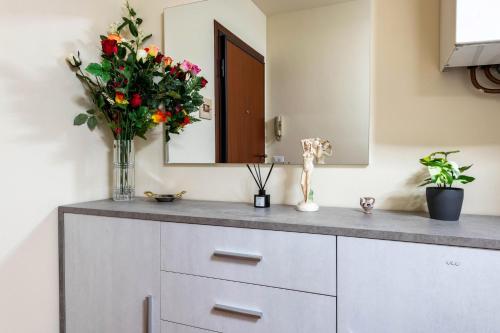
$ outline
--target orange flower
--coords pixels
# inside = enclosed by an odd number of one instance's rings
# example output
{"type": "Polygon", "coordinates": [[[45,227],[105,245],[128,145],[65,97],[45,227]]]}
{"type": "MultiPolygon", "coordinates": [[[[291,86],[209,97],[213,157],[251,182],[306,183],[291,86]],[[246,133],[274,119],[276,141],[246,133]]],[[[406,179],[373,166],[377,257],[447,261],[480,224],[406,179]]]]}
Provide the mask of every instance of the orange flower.
{"type": "Polygon", "coordinates": [[[126,105],[130,103],[126,100],[126,99],[124,94],[120,92],[116,92],[115,97],[115,101],[116,103],[122,105],[126,105]]]}
{"type": "Polygon", "coordinates": [[[153,57],[155,57],[157,56],[159,52],[159,48],[156,46],[152,45],[150,46],[148,47],[150,48],[145,48],[146,52],[148,52],[149,55],[153,57]]]}
{"type": "Polygon", "coordinates": [[[114,40],[118,43],[120,43],[122,40],[121,36],[117,34],[110,34],[107,36],[108,40],[114,40]]]}
{"type": "Polygon", "coordinates": [[[153,114],[152,117],[153,122],[157,124],[161,123],[165,123],[167,120],[167,113],[163,112],[159,110],[153,114]]]}
{"type": "Polygon", "coordinates": [[[172,58],[167,56],[168,57],[164,57],[163,60],[163,62],[165,67],[171,66],[173,62],[173,59],[172,58]]]}

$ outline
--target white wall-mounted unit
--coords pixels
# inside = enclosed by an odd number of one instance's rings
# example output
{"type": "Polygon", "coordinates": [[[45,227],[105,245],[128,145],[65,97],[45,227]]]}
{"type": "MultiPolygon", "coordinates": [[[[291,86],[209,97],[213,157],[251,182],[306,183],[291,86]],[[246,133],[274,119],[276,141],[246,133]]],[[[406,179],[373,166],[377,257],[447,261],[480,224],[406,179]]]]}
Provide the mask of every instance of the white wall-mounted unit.
{"type": "Polygon", "coordinates": [[[500,64],[500,22],[499,18],[500,8],[500,0],[441,0],[441,69],[446,70],[453,67],[460,67],[484,65],[500,64]]]}

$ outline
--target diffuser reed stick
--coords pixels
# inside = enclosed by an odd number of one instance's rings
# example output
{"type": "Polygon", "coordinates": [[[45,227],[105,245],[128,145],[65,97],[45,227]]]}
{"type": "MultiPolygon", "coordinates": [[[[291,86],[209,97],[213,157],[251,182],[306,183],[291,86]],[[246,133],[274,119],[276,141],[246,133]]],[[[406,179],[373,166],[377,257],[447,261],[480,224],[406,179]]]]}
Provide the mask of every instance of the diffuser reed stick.
{"type": "Polygon", "coordinates": [[[249,164],[247,164],[247,167],[251,174],[260,191],[262,192],[265,191],[265,188],[272,172],[275,164],[273,162],[270,169],[264,182],[263,183],[262,173],[261,171],[260,164],[255,165],[254,163],[253,166],[253,171],[249,164]]]}

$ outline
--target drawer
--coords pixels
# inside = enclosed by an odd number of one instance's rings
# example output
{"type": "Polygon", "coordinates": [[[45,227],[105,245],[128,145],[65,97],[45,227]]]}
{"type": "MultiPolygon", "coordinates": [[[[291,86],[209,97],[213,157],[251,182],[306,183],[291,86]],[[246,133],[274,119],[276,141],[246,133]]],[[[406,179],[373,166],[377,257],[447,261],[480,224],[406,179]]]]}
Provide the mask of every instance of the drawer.
{"type": "Polygon", "coordinates": [[[218,332],[235,333],[336,333],[336,297],[320,295],[281,289],[174,273],[162,272],[162,319],[218,332]]]}
{"type": "Polygon", "coordinates": [[[336,292],[336,236],[331,236],[270,231],[170,223],[162,223],[162,270],[172,272],[183,273],[229,280],[335,296],[336,292]]]}
{"type": "Polygon", "coordinates": [[[202,329],[190,326],[173,323],[172,322],[162,321],[161,332],[162,333],[218,333],[220,332],[216,332],[202,329]]]}

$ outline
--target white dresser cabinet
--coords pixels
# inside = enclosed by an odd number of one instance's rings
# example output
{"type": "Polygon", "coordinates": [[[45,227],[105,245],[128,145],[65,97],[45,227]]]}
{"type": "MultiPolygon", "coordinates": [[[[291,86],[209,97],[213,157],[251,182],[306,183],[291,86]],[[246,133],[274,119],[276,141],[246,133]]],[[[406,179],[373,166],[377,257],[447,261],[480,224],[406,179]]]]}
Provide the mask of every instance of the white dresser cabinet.
{"type": "MultiPolygon", "coordinates": [[[[162,223],[162,320],[217,332],[230,333],[303,333],[307,332],[322,333],[336,333],[336,237],[296,233],[171,223],[162,223]]],[[[182,333],[188,328],[179,326],[167,328],[163,333],[182,333]]]]}
{"type": "Polygon", "coordinates": [[[338,331],[344,333],[432,333],[500,333],[500,252],[496,251],[363,239],[338,237],[338,331]]]}
{"type": "Polygon", "coordinates": [[[160,328],[160,223],[156,222],[69,214],[65,214],[63,227],[60,234],[63,251],[61,251],[61,291],[61,333],[157,333],[160,328]]]}
{"type": "Polygon", "coordinates": [[[334,296],[336,291],[336,237],[330,236],[258,230],[173,223],[162,223],[162,271],[176,272],[255,284],[334,296]]]}
{"type": "MultiPolygon", "coordinates": [[[[336,299],[332,297],[241,283],[181,274],[163,272],[162,277],[162,319],[174,322],[187,323],[192,326],[205,328],[216,332],[233,333],[303,333],[307,332],[322,333],[336,333],[336,299]]],[[[183,332],[174,330],[163,333],[178,333],[183,332]]]]}
{"type": "Polygon", "coordinates": [[[139,199],[135,203],[94,202],[60,208],[61,333],[457,333],[500,333],[500,250],[500,230],[500,218],[467,216],[459,223],[442,223],[407,214],[380,211],[370,216],[351,210],[323,208],[318,214],[301,214],[286,206],[276,206],[269,210],[255,210],[247,204],[214,203],[181,201],[166,206],[139,199]],[[429,242],[463,247],[423,244],[429,242]],[[376,238],[413,241],[409,242],[382,240],[376,238]],[[337,232],[350,236],[363,238],[336,236],[337,232]],[[487,250],[467,248],[467,246],[491,249],[487,250]]]}

